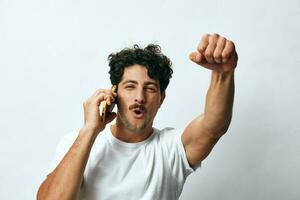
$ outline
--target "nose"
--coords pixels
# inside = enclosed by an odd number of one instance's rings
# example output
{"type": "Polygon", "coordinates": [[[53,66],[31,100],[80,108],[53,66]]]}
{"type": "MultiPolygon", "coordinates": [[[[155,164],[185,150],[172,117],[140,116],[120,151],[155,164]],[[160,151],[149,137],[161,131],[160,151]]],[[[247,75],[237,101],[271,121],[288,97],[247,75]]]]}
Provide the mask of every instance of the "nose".
{"type": "Polygon", "coordinates": [[[135,97],[135,102],[140,104],[144,104],[145,102],[145,95],[143,89],[138,89],[140,90],[137,90],[135,97]]]}

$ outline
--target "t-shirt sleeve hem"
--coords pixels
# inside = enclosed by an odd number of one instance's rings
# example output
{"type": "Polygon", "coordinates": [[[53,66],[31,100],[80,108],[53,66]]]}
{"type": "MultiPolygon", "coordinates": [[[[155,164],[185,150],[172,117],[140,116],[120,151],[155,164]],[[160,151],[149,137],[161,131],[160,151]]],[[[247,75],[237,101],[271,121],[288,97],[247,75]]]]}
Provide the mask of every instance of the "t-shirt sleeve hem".
{"type": "Polygon", "coordinates": [[[61,161],[72,145],[77,137],[79,132],[78,130],[74,130],[64,135],[61,139],[56,147],[55,155],[50,164],[46,172],[47,176],[53,172],[61,161]]]}
{"type": "Polygon", "coordinates": [[[192,167],[189,163],[187,158],[185,150],[181,137],[184,130],[185,129],[179,129],[178,132],[177,137],[177,141],[180,153],[185,167],[188,172],[191,173],[195,172],[197,169],[201,167],[201,162],[197,165],[192,167]]]}

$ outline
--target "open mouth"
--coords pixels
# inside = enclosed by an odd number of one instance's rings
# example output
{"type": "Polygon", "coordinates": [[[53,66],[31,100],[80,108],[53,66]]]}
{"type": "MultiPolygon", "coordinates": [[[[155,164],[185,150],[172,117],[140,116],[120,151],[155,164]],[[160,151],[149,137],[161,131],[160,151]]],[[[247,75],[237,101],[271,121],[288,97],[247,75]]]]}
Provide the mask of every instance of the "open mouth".
{"type": "Polygon", "coordinates": [[[138,111],[134,111],[136,115],[137,114],[141,114],[143,112],[136,110],[138,111]]]}
{"type": "Polygon", "coordinates": [[[144,115],[144,111],[139,109],[135,109],[131,111],[133,111],[133,116],[136,118],[142,118],[144,115]]]}

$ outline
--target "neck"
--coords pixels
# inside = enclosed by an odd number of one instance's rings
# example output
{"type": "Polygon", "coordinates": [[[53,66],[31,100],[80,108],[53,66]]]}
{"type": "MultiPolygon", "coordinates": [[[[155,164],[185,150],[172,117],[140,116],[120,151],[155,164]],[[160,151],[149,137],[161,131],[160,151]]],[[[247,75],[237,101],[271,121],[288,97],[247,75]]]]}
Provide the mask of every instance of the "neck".
{"type": "Polygon", "coordinates": [[[116,122],[115,124],[111,126],[111,131],[113,135],[113,136],[122,141],[130,143],[135,143],[140,142],[145,140],[152,134],[153,130],[152,123],[144,129],[142,130],[133,131],[123,126],[123,124],[119,121],[121,120],[117,118],[116,122]]]}

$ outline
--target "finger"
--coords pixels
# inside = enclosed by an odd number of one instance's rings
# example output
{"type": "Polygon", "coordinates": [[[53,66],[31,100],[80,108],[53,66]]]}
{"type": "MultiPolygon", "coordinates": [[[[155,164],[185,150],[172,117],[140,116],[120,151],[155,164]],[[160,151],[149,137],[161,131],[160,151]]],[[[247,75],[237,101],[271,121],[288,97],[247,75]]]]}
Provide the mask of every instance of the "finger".
{"type": "Polygon", "coordinates": [[[218,41],[217,41],[215,50],[213,54],[214,61],[217,63],[221,63],[222,61],[222,53],[226,43],[226,39],[225,38],[220,36],[218,39],[218,41]]]}
{"type": "Polygon", "coordinates": [[[100,106],[101,102],[106,100],[107,96],[105,93],[102,93],[98,94],[98,95],[94,97],[94,96],[91,97],[91,101],[94,102],[99,106],[100,106]]]}
{"type": "Polygon", "coordinates": [[[112,95],[115,97],[117,97],[117,92],[112,92],[112,95]]]}
{"type": "Polygon", "coordinates": [[[108,89],[104,89],[100,88],[101,89],[97,89],[94,93],[95,96],[99,95],[101,93],[105,93],[109,95],[116,96],[117,94],[118,93],[111,91],[113,90],[108,89]]]}
{"type": "Polygon", "coordinates": [[[92,95],[97,96],[101,93],[105,91],[105,90],[101,88],[102,89],[97,89],[94,93],[94,94],[92,95]]]}
{"type": "Polygon", "coordinates": [[[206,49],[204,54],[205,58],[208,63],[215,63],[214,59],[213,58],[213,54],[215,50],[217,42],[219,36],[218,34],[214,34],[209,37],[209,43],[206,49]]]}
{"type": "Polygon", "coordinates": [[[108,95],[113,97],[113,98],[117,97],[117,93],[112,91],[113,90],[107,90],[106,92],[108,95]]]}
{"type": "Polygon", "coordinates": [[[197,49],[200,53],[204,53],[209,43],[209,36],[210,36],[209,34],[205,34],[202,38],[199,44],[198,45],[197,49]]]}
{"type": "Polygon", "coordinates": [[[118,95],[110,90],[100,89],[98,89],[91,98],[98,98],[100,94],[102,98],[103,97],[104,97],[100,102],[105,100],[110,106],[115,100],[115,98],[114,97],[118,95]]]}
{"type": "Polygon", "coordinates": [[[193,52],[189,54],[189,56],[190,60],[196,63],[198,63],[198,64],[203,62],[204,60],[205,62],[204,56],[199,52],[193,52]]]}
{"type": "Polygon", "coordinates": [[[106,98],[106,102],[108,105],[112,105],[115,100],[116,99],[112,96],[108,95],[106,98]]]}
{"type": "Polygon", "coordinates": [[[232,41],[228,40],[227,40],[224,48],[222,52],[222,62],[225,63],[229,60],[230,56],[234,53],[235,49],[234,43],[232,41]]]}
{"type": "Polygon", "coordinates": [[[104,90],[103,92],[108,96],[112,97],[114,100],[116,96],[117,98],[117,93],[112,91],[113,90],[104,90]]]}

